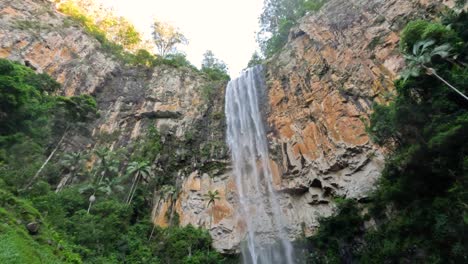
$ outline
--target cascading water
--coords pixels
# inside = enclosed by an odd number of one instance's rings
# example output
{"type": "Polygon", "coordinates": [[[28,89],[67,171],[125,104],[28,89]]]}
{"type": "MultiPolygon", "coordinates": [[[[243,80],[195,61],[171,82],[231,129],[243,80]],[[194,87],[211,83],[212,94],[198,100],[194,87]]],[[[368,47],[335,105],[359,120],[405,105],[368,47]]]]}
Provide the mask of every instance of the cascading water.
{"type": "Polygon", "coordinates": [[[265,88],[265,82],[263,76],[263,70],[261,65],[244,71],[240,77],[229,82],[226,93],[227,140],[231,151],[234,172],[239,196],[240,210],[240,215],[245,223],[247,231],[246,243],[242,247],[243,262],[247,264],[270,264],[274,263],[289,264],[294,263],[293,256],[293,248],[286,235],[286,224],[283,219],[274,188],[268,153],[268,145],[259,107],[259,95],[265,88]]]}

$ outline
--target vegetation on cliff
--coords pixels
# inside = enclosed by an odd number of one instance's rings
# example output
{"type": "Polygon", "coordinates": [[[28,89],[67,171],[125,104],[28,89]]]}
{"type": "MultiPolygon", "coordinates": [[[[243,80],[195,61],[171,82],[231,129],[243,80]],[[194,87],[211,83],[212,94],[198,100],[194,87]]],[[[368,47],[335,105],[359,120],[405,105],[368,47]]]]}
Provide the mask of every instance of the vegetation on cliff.
{"type": "MultiPolygon", "coordinates": [[[[285,45],[288,40],[289,33],[292,28],[297,25],[301,18],[308,13],[315,12],[319,10],[326,2],[328,0],[266,0],[263,11],[260,17],[261,30],[257,36],[262,52],[266,57],[270,57],[276,53],[285,45]]],[[[255,58],[255,53],[253,59],[255,58]]]]}
{"type": "Polygon", "coordinates": [[[468,102],[432,73],[435,72],[452,85],[459,88],[466,95],[468,79],[468,56],[467,13],[450,13],[437,22],[419,20],[410,22],[401,33],[401,53],[410,55],[421,41],[434,43],[427,47],[430,58],[424,61],[426,69],[396,81],[396,95],[389,104],[375,106],[368,129],[371,136],[375,142],[392,150],[387,160],[378,189],[372,195],[369,203],[362,204],[349,200],[340,202],[335,216],[323,219],[317,235],[310,239],[312,247],[311,263],[465,263],[468,259],[467,251],[468,243],[465,236],[468,224],[468,177],[468,102]],[[431,52],[441,46],[448,47],[449,54],[431,52]]]}
{"type": "Polygon", "coordinates": [[[74,21],[80,24],[87,33],[97,39],[101,45],[102,50],[112,55],[117,59],[127,64],[151,67],[162,64],[174,67],[186,67],[197,70],[186,58],[184,54],[179,52],[174,48],[177,44],[186,42],[185,37],[173,27],[167,24],[155,21],[153,28],[153,40],[144,40],[142,34],[125,18],[114,15],[112,11],[100,6],[96,6],[93,1],[87,0],[55,0],[58,4],[58,10],[68,16],[74,21]],[[152,51],[157,46],[160,52],[159,56],[155,55],[152,51]]]}
{"type": "Polygon", "coordinates": [[[225,259],[212,249],[210,236],[206,231],[189,226],[184,228],[178,227],[175,219],[173,226],[167,229],[155,228],[150,220],[150,198],[144,194],[152,193],[153,189],[175,184],[172,172],[180,163],[177,157],[167,157],[166,167],[159,177],[150,177],[154,171],[147,164],[156,160],[157,156],[171,145],[161,144],[161,137],[155,129],[150,129],[147,134],[126,149],[112,151],[104,147],[88,151],[63,153],[62,138],[70,136],[81,129],[80,125],[96,115],[96,103],[91,96],[64,97],[53,94],[61,86],[45,74],[37,74],[30,68],[2,59],[0,63],[0,128],[0,217],[2,221],[0,228],[0,262],[5,263],[205,263],[222,263],[225,259]],[[33,177],[40,168],[45,168],[37,177],[33,177]],[[50,156],[57,149],[56,155],[50,156]]]}

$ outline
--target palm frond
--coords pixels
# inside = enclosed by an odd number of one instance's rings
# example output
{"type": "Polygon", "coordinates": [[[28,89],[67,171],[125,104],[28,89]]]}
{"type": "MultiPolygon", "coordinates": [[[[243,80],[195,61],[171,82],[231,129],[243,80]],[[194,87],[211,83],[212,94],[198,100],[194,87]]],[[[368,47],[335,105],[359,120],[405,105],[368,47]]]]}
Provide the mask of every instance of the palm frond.
{"type": "Polygon", "coordinates": [[[450,45],[451,44],[443,44],[445,45],[441,45],[434,48],[431,53],[431,57],[438,55],[439,56],[443,58],[447,58],[449,56],[452,49],[450,45]]]}
{"type": "Polygon", "coordinates": [[[95,189],[96,188],[92,185],[87,185],[85,186],[84,186],[80,188],[78,189],[80,190],[78,190],[80,194],[86,193],[89,192],[93,192],[95,189]]]}
{"type": "Polygon", "coordinates": [[[435,41],[433,40],[423,40],[422,43],[422,47],[420,51],[421,53],[425,53],[425,51],[428,50],[426,49],[435,44],[435,41]]]}

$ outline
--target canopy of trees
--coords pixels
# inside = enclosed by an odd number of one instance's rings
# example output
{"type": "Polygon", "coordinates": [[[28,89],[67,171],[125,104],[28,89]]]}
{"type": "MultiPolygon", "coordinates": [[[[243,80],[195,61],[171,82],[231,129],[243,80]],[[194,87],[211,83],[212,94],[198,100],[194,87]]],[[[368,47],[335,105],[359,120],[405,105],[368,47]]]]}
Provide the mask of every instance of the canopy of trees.
{"type": "Polygon", "coordinates": [[[59,10],[67,14],[74,14],[82,17],[83,20],[86,20],[89,27],[93,26],[100,30],[107,39],[121,46],[128,51],[135,51],[139,49],[145,48],[145,42],[143,42],[141,33],[137,31],[133,24],[129,22],[125,17],[117,16],[109,9],[107,9],[102,6],[98,5],[92,0],[57,0],[59,10]]]}
{"type": "Polygon", "coordinates": [[[155,20],[152,26],[153,31],[152,33],[154,42],[160,56],[164,58],[169,54],[176,52],[176,48],[178,44],[186,44],[188,41],[183,34],[179,32],[176,28],[169,24],[161,21],[155,20]]]}
{"type": "Polygon", "coordinates": [[[210,50],[208,50],[204,53],[204,57],[202,61],[201,68],[202,72],[203,72],[207,75],[209,79],[214,81],[223,80],[229,80],[230,78],[228,74],[228,69],[226,64],[221,60],[215,57],[214,53],[210,50]]]}
{"type": "Polygon", "coordinates": [[[165,229],[154,227],[150,219],[151,200],[148,196],[156,187],[169,186],[176,196],[173,174],[180,171],[181,162],[170,155],[163,163],[170,169],[152,178],[153,170],[150,166],[164,147],[167,153],[173,153],[174,145],[162,144],[159,134],[154,128],[130,147],[131,154],[125,149],[111,150],[105,147],[77,152],[66,152],[57,147],[68,129],[76,128],[79,123],[88,121],[96,111],[96,103],[92,97],[86,95],[67,97],[51,95],[61,86],[46,74],[37,74],[31,69],[16,63],[0,59],[0,222],[0,263],[175,263],[226,263],[227,259],[213,249],[211,238],[207,231],[192,227],[178,227],[177,213],[172,214],[170,223],[175,226],[165,229]],[[33,178],[40,167],[44,169],[39,177],[33,178]],[[32,231],[27,228],[28,224],[40,227],[32,231]],[[95,162],[93,167],[86,166],[91,159],[95,162]],[[49,154],[52,149],[58,150],[54,156],[49,154]],[[50,162],[43,163],[48,155],[50,162]]]}
{"type": "Polygon", "coordinates": [[[260,18],[261,29],[257,37],[262,51],[265,56],[270,57],[280,49],[287,41],[289,32],[292,27],[297,24],[298,20],[309,12],[314,12],[320,9],[327,0],[265,0],[264,8],[260,18]]]}

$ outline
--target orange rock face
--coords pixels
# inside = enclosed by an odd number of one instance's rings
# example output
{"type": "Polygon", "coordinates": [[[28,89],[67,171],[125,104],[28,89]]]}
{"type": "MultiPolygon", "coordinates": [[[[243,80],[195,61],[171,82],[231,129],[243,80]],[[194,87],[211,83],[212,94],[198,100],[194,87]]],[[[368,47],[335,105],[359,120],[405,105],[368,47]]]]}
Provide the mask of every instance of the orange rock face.
{"type": "MultiPolygon", "coordinates": [[[[383,166],[383,152],[371,143],[365,131],[365,125],[374,102],[384,103],[386,96],[394,90],[393,82],[404,65],[404,61],[398,50],[399,32],[408,20],[432,16],[442,4],[453,5],[454,0],[330,0],[319,13],[306,16],[291,33],[289,41],[282,51],[268,61],[266,68],[267,94],[265,111],[270,143],[270,165],[275,189],[279,191],[279,204],[290,227],[291,240],[303,234],[311,235],[318,226],[318,217],[330,215],[333,211],[332,196],[339,195],[354,198],[364,198],[373,187],[383,166]]],[[[41,72],[49,73],[62,84],[61,95],[93,94],[97,99],[101,117],[92,126],[94,139],[83,140],[90,149],[98,135],[115,134],[117,138],[109,146],[123,146],[131,144],[147,131],[148,127],[170,128],[178,138],[183,138],[186,132],[194,128],[195,121],[206,117],[208,105],[200,94],[206,83],[205,78],[188,69],[159,66],[148,72],[122,64],[101,50],[99,42],[77,27],[66,23],[63,16],[55,12],[44,12],[45,8],[53,9],[51,3],[43,0],[12,0],[0,2],[0,57],[15,60],[41,72]],[[181,114],[176,118],[150,119],[141,117],[156,111],[181,114]]],[[[181,226],[189,224],[209,229],[218,250],[232,253],[237,249],[246,231],[245,221],[237,215],[236,183],[228,171],[215,176],[201,173],[192,166],[180,170],[181,189],[174,204],[171,196],[160,197],[154,205],[153,216],[154,223],[164,227],[168,225],[168,215],[178,212],[181,226]],[[218,189],[220,198],[213,206],[208,206],[204,194],[218,189]]],[[[208,102],[219,113],[223,112],[222,103],[208,102]]],[[[206,141],[214,140],[211,135],[206,141]]]]}
{"type": "Polygon", "coordinates": [[[419,15],[414,6],[419,5],[421,14],[425,12],[424,7],[438,5],[437,1],[414,1],[391,0],[378,3],[371,1],[330,1],[318,15],[312,15],[303,19],[298,27],[291,32],[289,41],[285,48],[268,62],[266,75],[268,88],[269,108],[267,112],[270,131],[269,137],[277,148],[277,153],[283,153],[275,158],[286,176],[290,174],[311,175],[334,173],[339,169],[355,166],[367,158],[366,152],[379,152],[379,149],[370,142],[365,127],[373,102],[386,102],[383,95],[392,93],[394,89],[393,82],[404,64],[402,56],[398,52],[399,32],[405,23],[395,27],[391,22],[402,17],[419,15]],[[343,160],[347,156],[354,157],[355,161],[343,160]]]}
{"type": "Polygon", "coordinates": [[[389,95],[394,92],[394,82],[404,65],[404,59],[398,50],[399,34],[408,21],[423,16],[437,15],[444,3],[434,0],[391,0],[385,1],[359,0],[334,0],[328,2],[317,14],[306,16],[290,33],[287,45],[266,63],[267,103],[269,109],[265,110],[270,146],[271,165],[275,187],[280,192],[279,197],[283,212],[297,235],[303,232],[310,236],[317,228],[319,216],[327,216],[333,212],[333,197],[337,195],[359,199],[367,196],[374,187],[384,165],[383,150],[371,142],[365,130],[374,103],[385,103],[389,95]]]}
{"type": "Polygon", "coordinates": [[[157,226],[164,227],[168,227],[169,225],[167,215],[170,205],[171,202],[169,201],[163,201],[161,206],[160,206],[158,210],[158,214],[156,216],[153,221],[157,226]]]}

